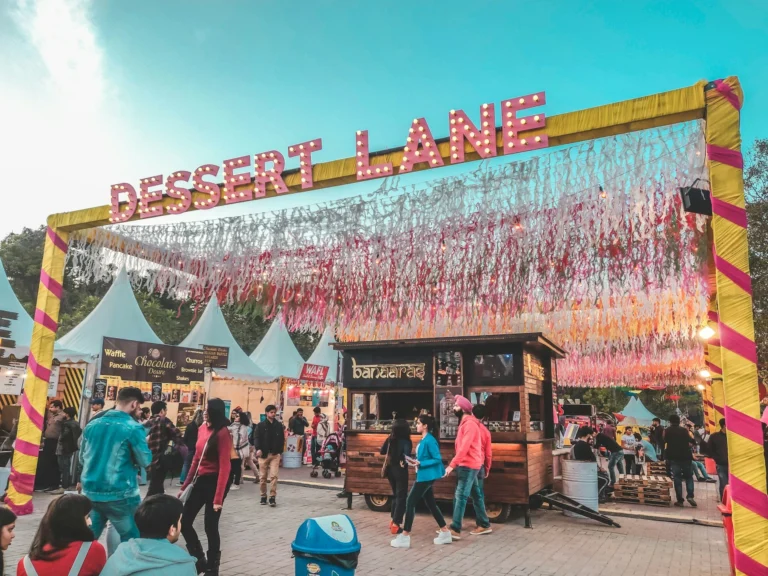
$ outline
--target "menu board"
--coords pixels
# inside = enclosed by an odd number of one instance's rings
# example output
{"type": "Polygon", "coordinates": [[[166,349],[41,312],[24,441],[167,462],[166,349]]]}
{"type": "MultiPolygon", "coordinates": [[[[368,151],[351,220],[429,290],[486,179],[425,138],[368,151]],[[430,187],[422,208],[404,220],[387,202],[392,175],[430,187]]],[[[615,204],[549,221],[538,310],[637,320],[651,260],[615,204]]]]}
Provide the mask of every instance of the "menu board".
{"type": "Polygon", "coordinates": [[[460,352],[448,352],[443,351],[434,353],[435,393],[435,410],[439,424],[439,439],[455,439],[460,421],[453,411],[455,403],[455,397],[463,394],[462,377],[462,357],[460,352]]]}

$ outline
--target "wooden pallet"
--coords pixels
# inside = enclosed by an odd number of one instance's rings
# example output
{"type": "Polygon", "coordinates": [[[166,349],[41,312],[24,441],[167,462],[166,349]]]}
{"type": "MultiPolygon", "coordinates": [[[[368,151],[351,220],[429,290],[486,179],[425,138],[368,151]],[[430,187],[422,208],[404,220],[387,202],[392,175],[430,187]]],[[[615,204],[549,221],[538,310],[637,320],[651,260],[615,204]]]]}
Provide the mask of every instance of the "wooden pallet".
{"type": "Polygon", "coordinates": [[[624,486],[656,486],[663,487],[672,485],[672,481],[669,477],[658,475],[633,475],[626,474],[618,476],[616,484],[624,486]]]}
{"type": "Polygon", "coordinates": [[[669,496],[670,492],[670,487],[646,486],[628,486],[616,484],[614,487],[614,492],[619,493],[620,492],[629,495],[629,494],[652,495],[669,496]]]}
{"type": "Polygon", "coordinates": [[[615,495],[614,499],[616,502],[625,503],[641,504],[655,506],[671,506],[671,500],[664,500],[648,497],[644,497],[640,496],[635,498],[626,496],[621,496],[615,495]]]}

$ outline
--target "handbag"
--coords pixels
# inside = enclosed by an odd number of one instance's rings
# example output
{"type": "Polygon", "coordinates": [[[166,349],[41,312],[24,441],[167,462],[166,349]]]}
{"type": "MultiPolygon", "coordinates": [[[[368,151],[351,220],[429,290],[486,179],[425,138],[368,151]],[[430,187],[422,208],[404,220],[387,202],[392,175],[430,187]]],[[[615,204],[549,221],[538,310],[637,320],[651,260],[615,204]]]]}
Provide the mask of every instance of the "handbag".
{"type": "Polygon", "coordinates": [[[391,446],[393,441],[393,437],[391,435],[388,440],[387,449],[385,456],[384,462],[380,474],[381,478],[387,478],[387,470],[390,464],[391,457],[390,459],[391,446]]]}
{"type": "Polygon", "coordinates": [[[192,492],[194,486],[198,478],[199,474],[200,466],[204,458],[209,444],[211,439],[215,433],[214,431],[210,436],[205,445],[193,479],[181,493],[179,496],[179,500],[184,504],[186,503],[190,496],[192,492]]]}

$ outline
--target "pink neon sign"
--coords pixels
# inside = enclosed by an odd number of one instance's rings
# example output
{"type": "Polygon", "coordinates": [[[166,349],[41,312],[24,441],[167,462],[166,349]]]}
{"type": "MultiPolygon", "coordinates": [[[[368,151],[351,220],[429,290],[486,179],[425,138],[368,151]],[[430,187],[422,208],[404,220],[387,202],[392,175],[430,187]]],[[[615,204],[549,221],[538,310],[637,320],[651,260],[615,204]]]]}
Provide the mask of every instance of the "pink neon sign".
{"type": "MultiPolygon", "coordinates": [[[[503,100],[498,107],[492,103],[483,104],[472,118],[463,110],[451,110],[448,116],[448,137],[442,153],[425,118],[416,118],[411,124],[402,151],[402,160],[396,172],[392,162],[375,159],[371,164],[368,130],[357,131],[354,160],[356,179],[360,181],[390,176],[396,173],[408,173],[417,168],[432,168],[444,166],[446,157],[453,164],[464,162],[466,152],[473,152],[483,159],[548,147],[547,134],[526,135],[531,131],[542,131],[547,124],[544,112],[522,116],[523,111],[546,104],[545,92],[538,93],[503,100]],[[497,139],[501,131],[501,144],[497,139]]],[[[290,192],[283,177],[286,167],[285,156],[276,149],[224,160],[221,165],[205,164],[192,171],[176,170],[165,176],[160,174],[140,179],[138,193],[134,186],[124,182],[112,185],[110,191],[110,222],[125,222],[138,212],[141,219],[170,214],[182,214],[192,207],[205,210],[216,207],[223,197],[225,205],[266,197],[268,184],[279,194],[290,192]],[[218,181],[220,172],[223,182],[218,181]]],[[[288,158],[298,158],[301,189],[314,188],[313,155],[322,150],[322,138],[316,138],[289,146],[288,158]]]]}

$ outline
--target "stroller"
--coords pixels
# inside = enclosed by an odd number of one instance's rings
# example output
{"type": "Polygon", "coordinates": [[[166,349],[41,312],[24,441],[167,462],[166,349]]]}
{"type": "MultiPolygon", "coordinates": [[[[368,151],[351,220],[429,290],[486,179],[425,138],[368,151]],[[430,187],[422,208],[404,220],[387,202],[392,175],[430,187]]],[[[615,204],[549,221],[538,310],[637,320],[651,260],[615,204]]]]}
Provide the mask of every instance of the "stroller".
{"type": "MultiPolygon", "coordinates": [[[[319,464],[322,468],[322,474],[323,478],[329,479],[333,473],[337,478],[341,476],[340,462],[343,445],[343,433],[339,432],[334,432],[329,434],[321,446],[319,464]]],[[[309,475],[315,479],[318,475],[318,465],[315,465],[309,475]]]]}

